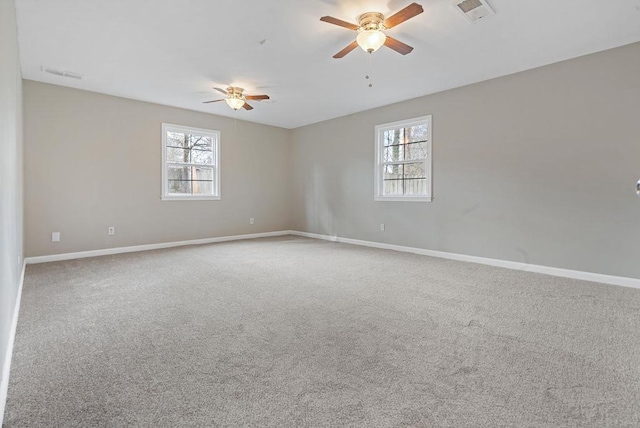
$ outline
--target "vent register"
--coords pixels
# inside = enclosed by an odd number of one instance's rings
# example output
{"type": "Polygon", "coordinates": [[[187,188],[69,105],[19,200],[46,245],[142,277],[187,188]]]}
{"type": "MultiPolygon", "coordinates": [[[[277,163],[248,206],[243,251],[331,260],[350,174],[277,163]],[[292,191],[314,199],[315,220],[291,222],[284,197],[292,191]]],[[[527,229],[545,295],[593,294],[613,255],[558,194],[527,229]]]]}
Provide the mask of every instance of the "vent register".
{"type": "Polygon", "coordinates": [[[486,0],[454,0],[455,5],[457,10],[460,11],[467,20],[472,23],[478,22],[482,19],[492,15],[495,13],[486,0]]]}

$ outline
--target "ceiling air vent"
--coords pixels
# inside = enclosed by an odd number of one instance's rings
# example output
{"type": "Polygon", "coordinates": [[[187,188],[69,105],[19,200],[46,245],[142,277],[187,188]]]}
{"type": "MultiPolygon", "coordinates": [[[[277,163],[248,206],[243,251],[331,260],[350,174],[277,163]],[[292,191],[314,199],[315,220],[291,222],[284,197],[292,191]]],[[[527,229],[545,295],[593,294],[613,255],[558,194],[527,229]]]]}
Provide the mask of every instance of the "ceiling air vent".
{"type": "Polygon", "coordinates": [[[489,5],[486,0],[454,0],[455,2],[456,9],[460,11],[465,17],[469,22],[473,23],[477,22],[486,17],[493,15],[495,12],[489,5]]]}
{"type": "Polygon", "coordinates": [[[42,66],[41,69],[44,72],[56,75],[62,77],[66,77],[75,79],[80,80],[82,79],[82,75],[73,72],[60,70],[54,68],[46,67],[42,66]]]}

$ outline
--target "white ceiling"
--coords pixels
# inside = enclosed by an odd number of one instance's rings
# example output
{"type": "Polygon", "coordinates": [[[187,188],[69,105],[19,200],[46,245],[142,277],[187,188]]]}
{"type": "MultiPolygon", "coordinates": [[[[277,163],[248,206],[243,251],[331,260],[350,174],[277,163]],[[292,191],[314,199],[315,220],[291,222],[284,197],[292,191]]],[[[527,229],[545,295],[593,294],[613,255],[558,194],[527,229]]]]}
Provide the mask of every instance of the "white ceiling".
{"type": "Polygon", "coordinates": [[[353,23],[362,12],[378,11],[388,15],[407,6],[411,0],[16,0],[23,78],[221,115],[288,128],[292,128],[504,75],[634,42],[640,41],[640,0],[489,0],[497,15],[471,25],[455,10],[451,0],[415,0],[425,8],[424,13],[388,31],[390,35],[415,47],[411,54],[403,56],[384,47],[373,55],[370,70],[368,55],[359,48],[339,61],[331,57],[355,38],[355,32],[319,21],[320,16],[330,15],[353,23]],[[268,93],[273,100],[254,103],[255,110],[234,112],[225,103],[205,104],[201,101],[220,98],[211,86],[241,85],[250,93],[268,93]],[[80,81],[41,72],[42,65],[79,73],[85,77],[80,81]],[[374,87],[368,88],[364,75],[371,73],[374,87]]]}

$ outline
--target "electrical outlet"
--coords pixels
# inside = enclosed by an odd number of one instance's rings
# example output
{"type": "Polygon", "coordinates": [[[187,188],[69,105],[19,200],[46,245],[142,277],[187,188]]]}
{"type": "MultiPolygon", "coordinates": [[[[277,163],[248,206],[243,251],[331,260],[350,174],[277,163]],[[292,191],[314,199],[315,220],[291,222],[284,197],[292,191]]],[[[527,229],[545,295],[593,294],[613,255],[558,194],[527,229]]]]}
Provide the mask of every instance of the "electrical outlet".
{"type": "Polygon", "coordinates": [[[383,231],[385,230],[385,225],[386,224],[382,223],[380,225],[380,230],[383,231]]]}
{"type": "Polygon", "coordinates": [[[253,217],[249,219],[249,224],[253,225],[255,222],[253,217]]]}
{"type": "Polygon", "coordinates": [[[108,235],[115,235],[115,227],[108,227],[108,235]]]}
{"type": "Polygon", "coordinates": [[[51,238],[52,242],[59,242],[61,237],[60,232],[52,232],[52,234],[51,238]]]}

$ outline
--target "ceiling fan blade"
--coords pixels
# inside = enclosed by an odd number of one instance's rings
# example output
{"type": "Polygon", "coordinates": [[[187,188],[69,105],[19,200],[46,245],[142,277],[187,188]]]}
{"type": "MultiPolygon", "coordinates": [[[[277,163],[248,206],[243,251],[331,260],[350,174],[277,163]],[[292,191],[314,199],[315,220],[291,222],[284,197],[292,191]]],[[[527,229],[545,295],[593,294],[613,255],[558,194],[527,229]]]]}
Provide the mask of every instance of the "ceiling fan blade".
{"type": "Polygon", "coordinates": [[[390,48],[403,55],[405,55],[411,52],[414,48],[410,46],[391,37],[387,36],[384,45],[390,48]]]}
{"type": "Polygon", "coordinates": [[[253,108],[253,107],[249,105],[249,104],[245,102],[245,103],[242,107],[246,110],[252,110],[253,108]]]}
{"type": "Polygon", "coordinates": [[[319,19],[322,21],[343,27],[354,31],[358,29],[358,25],[347,22],[330,16],[324,16],[319,19]]]}
{"type": "Polygon", "coordinates": [[[268,95],[247,95],[246,94],[245,99],[250,100],[266,100],[270,99],[268,95]]]}
{"type": "Polygon", "coordinates": [[[202,103],[213,103],[217,102],[224,101],[224,99],[220,99],[218,100],[205,101],[202,103]]]}
{"type": "Polygon", "coordinates": [[[383,24],[387,29],[393,28],[395,26],[423,12],[423,7],[417,3],[413,3],[403,9],[385,20],[383,24]]]}
{"type": "Polygon", "coordinates": [[[220,88],[214,87],[213,89],[225,95],[229,94],[228,93],[227,90],[222,89],[220,88]]]}
{"type": "Polygon", "coordinates": [[[347,54],[351,52],[353,50],[358,46],[357,41],[354,41],[342,50],[332,57],[338,59],[343,57],[347,54]]]}

